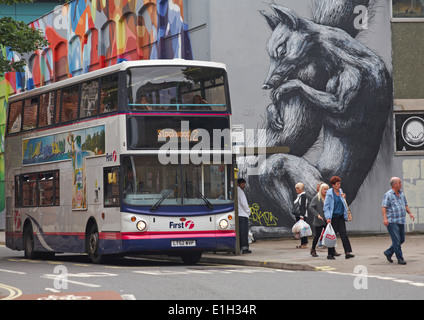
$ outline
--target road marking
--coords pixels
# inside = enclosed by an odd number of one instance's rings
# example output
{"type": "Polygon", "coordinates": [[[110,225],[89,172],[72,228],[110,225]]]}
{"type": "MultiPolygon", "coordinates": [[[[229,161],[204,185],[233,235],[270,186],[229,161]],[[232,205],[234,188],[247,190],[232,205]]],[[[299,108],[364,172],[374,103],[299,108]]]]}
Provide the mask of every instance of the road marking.
{"type": "MultiPolygon", "coordinates": [[[[390,281],[403,284],[407,284],[418,287],[424,287],[424,283],[416,282],[415,282],[411,280],[402,279],[398,279],[391,277],[375,275],[367,274],[369,275],[363,274],[362,273],[361,277],[374,278],[380,280],[390,281]]],[[[359,275],[355,273],[344,273],[332,271],[325,271],[330,274],[346,275],[356,277],[359,275]]]]}
{"type": "Polygon", "coordinates": [[[0,269],[0,272],[3,272],[10,273],[24,275],[28,273],[24,272],[14,271],[12,270],[0,269]]]}
{"type": "Polygon", "coordinates": [[[320,267],[316,267],[315,270],[318,271],[329,271],[336,270],[336,268],[328,266],[324,266],[320,267]]]}
{"type": "Polygon", "coordinates": [[[17,298],[21,296],[22,295],[22,291],[20,289],[10,286],[4,284],[0,284],[0,288],[5,290],[9,292],[9,296],[3,298],[0,300],[12,300],[17,298]]]}

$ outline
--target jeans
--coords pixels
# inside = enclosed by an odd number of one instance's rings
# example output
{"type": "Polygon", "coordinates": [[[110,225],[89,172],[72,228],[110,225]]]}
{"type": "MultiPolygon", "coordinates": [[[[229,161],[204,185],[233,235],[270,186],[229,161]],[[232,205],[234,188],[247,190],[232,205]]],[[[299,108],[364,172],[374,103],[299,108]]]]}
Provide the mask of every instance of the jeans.
{"type": "Polygon", "coordinates": [[[389,233],[392,241],[392,243],[391,247],[384,252],[387,256],[391,257],[394,253],[399,261],[403,260],[403,256],[401,248],[401,246],[405,241],[405,228],[403,224],[391,223],[390,222],[388,226],[387,227],[389,233]]]}

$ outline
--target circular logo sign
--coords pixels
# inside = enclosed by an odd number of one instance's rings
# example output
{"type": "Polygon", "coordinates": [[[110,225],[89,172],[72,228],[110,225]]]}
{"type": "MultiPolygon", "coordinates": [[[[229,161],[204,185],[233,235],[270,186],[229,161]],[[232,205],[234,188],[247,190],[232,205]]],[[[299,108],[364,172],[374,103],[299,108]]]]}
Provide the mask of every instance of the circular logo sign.
{"type": "Polygon", "coordinates": [[[403,140],[411,147],[421,147],[424,143],[424,120],[419,117],[414,116],[409,118],[403,123],[401,132],[403,140]]]}

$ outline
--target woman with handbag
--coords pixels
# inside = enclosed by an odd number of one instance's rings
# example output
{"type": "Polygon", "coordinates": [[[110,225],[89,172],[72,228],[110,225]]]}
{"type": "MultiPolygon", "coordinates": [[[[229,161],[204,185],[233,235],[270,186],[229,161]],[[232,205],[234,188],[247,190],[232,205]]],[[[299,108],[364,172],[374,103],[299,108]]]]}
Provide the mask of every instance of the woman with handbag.
{"type": "MultiPolygon", "coordinates": [[[[319,186],[318,192],[313,198],[308,208],[308,212],[312,214],[313,218],[313,222],[312,224],[315,228],[315,235],[312,243],[312,247],[310,253],[314,257],[318,257],[315,249],[318,242],[327,224],[324,214],[324,203],[327,191],[330,187],[324,183],[319,186]]],[[[330,248],[328,248],[328,256],[330,256],[331,252],[330,248]]]]}
{"type": "MultiPolygon", "coordinates": [[[[297,193],[297,197],[294,203],[293,215],[295,216],[297,222],[300,220],[304,220],[307,216],[307,200],[306,195],[304,191],[304,184],[299,182],[295,185],[295,189],[297,193]]],[[[307,247],[308,241],[307,237],[306,236],[304,237],[300,237],[301,242],[300,246],[296,246],[296,248],[303,249],[307,247]]]]}
{"type": "MultiPolygon", "coordinates": [[[[346,202],[344,201],[345,195],[341,188],[341,177],[334,176],[330,179],[330,183],[332,188],[327,191],[326,198],[324,204],[324,213],[327,223],[331,223],[334,230],[336,234],[339,233],[340,235],[345,253],[345,258],[348,259],[354,257],[349,239],[347,235],[346,226],[345,221],[348,221],[348,210],[346,202]]],[[[330,259],[334,259],[335,248],[331,248],[331,252],[328,257],[330,259]]]]}

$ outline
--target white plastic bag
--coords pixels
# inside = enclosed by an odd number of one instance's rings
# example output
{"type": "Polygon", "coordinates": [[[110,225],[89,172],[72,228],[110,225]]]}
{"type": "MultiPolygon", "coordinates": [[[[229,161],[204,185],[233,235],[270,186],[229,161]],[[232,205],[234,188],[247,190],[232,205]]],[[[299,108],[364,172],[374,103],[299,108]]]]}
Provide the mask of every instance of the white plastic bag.
{"type": "Polygon", "coordinates": [[[301,227],[301,226],[300,222],[304,220],[300,220],[294,224],[292,228],[292,231],[295,236],[300,233],[301,227]]]}
{"type": "Polygon", "coordinates": [[[327,226],[323,235],[322,244],[327,247],[330,248],[332,248],[336,246],[337,240],[336,235],[332,226],[330,222],[327,226]]]}
{"type": "Polygon", "coordinates": [[[301,224],[300,237],[305,237],[310,236],[312,235],[312,231],[310,225],[303,220],[299,220],[301,221],[301,224]]]}
{"type": "Polygon", "coordinates": [[[304,220],[300,219],[298,222],[297,221],[293,227],[292,226],[292,231],[296,238],[303,237],[311,236],[312,235],[312,231],[308,223],[307,224],[304,220]]]}

